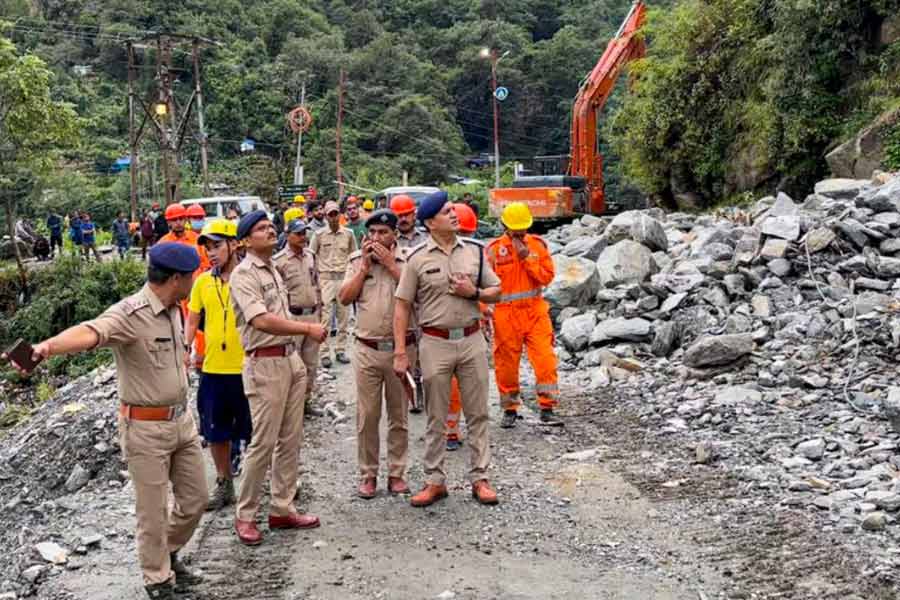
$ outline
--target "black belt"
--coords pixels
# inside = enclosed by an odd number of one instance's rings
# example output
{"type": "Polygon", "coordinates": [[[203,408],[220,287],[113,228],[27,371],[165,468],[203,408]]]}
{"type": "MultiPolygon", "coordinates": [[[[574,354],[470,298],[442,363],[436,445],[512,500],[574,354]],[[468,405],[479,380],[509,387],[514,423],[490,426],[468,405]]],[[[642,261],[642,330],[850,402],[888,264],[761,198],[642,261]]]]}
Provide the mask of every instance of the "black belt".
{"type": "Polygon", "coordinates": [[[291,306],[293,307],[289,307],[289,312],[293,315],[298,316],[314,315],[319,307],[295,307],[291,306]]]}

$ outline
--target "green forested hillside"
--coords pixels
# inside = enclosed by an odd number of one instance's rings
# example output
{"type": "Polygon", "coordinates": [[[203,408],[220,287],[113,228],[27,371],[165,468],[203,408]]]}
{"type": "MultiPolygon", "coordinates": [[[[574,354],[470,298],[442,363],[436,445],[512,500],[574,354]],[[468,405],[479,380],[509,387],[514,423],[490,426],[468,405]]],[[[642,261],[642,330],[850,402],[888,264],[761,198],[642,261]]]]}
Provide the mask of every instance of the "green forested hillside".
{"type": "MultiPolygon", "coordinates": [[[[511,0],[500,2],[469,0],[273,0],[237,1],[108,0],[101,3],[73,0],[40,2],[0,1],[4,18],[14,23],[6,32],[21,50],[39,54],[54,69],[56,97],[72,102],[85,121],[83,144],[62,177],[67,191],[57,202],[120,203],[127,197],[126,178],[98,174],[127,152],[125,37],[148,31],[173,31],[199,35],[220,42],[203,53],[203,80],[214,180],[232,183],[246,191],[266,192],[291,176],[295,138],[286,127],[284,114],[298,102],[303,81],[316,123],[304,139],[307,180],[328,191],[333,190],[338,77],[342,67],[347,79],[343,160],[347,180],[369,188],[398,183],[404,168],[417,183],[441,182],[462,168],[466,155],[492,150],[490,63],[478,54],[486,46],[510,53],[498,64],[499,83],[512,91],[501,110],[502,158],[568,152],[569,109],[581,78],[590,70],[628,9],[629,0],[511,0]],[[238,145],[246,135],[258,140],[256,156],[241,157],[238,145]]],[[[188,54],[175,53],[179,97],[186,100],[193,82],[188,54]]],[[[141,52],[141,85],[146,94],[154,85],[155,53],[141,52]]],[[[192,145],[184,158],[193,162],[184,168],[186,193],[197,192],[197,145],[192,145]]],[[[143,195],[150,198],[150,178],[142,172],[143,195]]],[[[155,146],[149,141],[144,148],[151,159],[155,146]]],[[[58,189],[60,180],[46,183],[58,189]]]]}

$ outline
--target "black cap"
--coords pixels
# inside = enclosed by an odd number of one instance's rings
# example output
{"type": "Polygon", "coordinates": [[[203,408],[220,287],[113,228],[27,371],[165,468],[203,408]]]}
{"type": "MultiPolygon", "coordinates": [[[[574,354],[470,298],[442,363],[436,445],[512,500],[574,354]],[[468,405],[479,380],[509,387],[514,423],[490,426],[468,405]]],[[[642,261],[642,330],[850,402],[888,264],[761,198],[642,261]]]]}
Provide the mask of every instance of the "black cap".
{"type": "Polygon", "coordinates": [[[240,240],[248,236],[255,225],[261,220],[268,219],[267,213],[263,210],[255,210],[241,217],[238,226],[238,233],[237,238],[240,240]]]}
{"type": "Polygon", "coordinates": [[[200,265],[200,257],[194,246],[185,244],[178,242],[164,242],[153,245],[149,253],[149,260],[151,265],[160,268],[183,273],[193,273],[200,265]]]}
{"type": "Polygon", "coordinates": [[[298,234],[305,233],[308,227],[306,223],[302,218],[296,218],[291,220],[288,224],[287,229],[288,233],[294,233],[298,234]]]}
{"type": "Polygon", "coordinates": [[[397,226],[398,219],[397,215],[388,209],[380,209],[375,211],[366,219],[365,224],[367,228],[373,225],[386,225],[393,229],[397,226]]]}

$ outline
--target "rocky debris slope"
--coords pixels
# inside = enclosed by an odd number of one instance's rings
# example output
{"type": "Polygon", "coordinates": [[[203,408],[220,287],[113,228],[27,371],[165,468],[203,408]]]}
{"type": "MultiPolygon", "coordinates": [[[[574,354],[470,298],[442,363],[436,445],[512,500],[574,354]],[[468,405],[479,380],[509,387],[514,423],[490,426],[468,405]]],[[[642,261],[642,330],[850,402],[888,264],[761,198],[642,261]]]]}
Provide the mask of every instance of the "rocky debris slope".
{"type": "Polygon", "coordinates": [[[699,442],[692,460],[702,463],[725,460],[752,486],[781,489],[784,503],[825,513],[831,527],[850,534],[886,530],[888,535],[900,539],[900,459],[895,424],[900,428],[900,388],[893,388],[897,372],[894,358],[900,345],[900,177],[880,176],[873,180],[832,179],[820,182],[801,203],[783,193],[757,201],[750,209],[730,209],[707,215],[667,214],[655,209],[622,213],[610,220],[587,216],[546,235],[558,270],[557,280],[545,291],[559,330],[557,351],[568,378],[595,392],[629,390],[642,399],[641,417],[672,432],[692,432],[699,442]]]}

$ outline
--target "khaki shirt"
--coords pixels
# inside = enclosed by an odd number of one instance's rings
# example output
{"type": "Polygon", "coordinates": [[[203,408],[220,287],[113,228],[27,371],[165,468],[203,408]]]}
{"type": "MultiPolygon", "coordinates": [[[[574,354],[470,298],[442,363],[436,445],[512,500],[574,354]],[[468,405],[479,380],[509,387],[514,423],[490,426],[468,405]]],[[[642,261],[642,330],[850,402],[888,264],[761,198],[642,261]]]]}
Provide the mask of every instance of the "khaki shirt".
{"type": "Polygon", "coordinates": [[[245,258],[235,267],[230,279],[231,302],[234,309],[237,325],[245,353],[264,347],[284,345],[294,342],[294,338],[287,336],[278,336],[264,332],[251,326],[251,320],[267,312],[289,320],[287,291],[283,279],[273,263],[265,261],[252,253],[248,252],[245,258]]]}
{"type": "MultiPolygon", "coordinates": [[[[393,316],[397,283],[386,268],[378,263],[374,263],[365,278],[361,292],[355,302],[357,306],[357,321],[355,333],[358,337],[370,339],[393,339],[393,316]]],[[[344,280],[345,284],[357,274],[362,267],[362,252],[356,250],[350,258],[350,264],[344,280]]],[[[405,251],[395,244],[394,253],[395,259],[402,272],[405,262],[405,251]]],[[[409,330],[415,330],[415,322],[411,315],[409,330]]]]}
{"type": "Polygon", "coordinates": [[[135,406],[172,406],[186,403],[189,389],[187,372],[184,363],[185,352],[183,326],[183,320],[178,304],[166,308],[146,283],[141,290],[113,305],[95,319],[83,323],[99,336],[98,347],[112,348],[118,375],[119,398],[122,403],[135,406]]]}
{"type": "Polygon", "coordinates": [[[340,274],[342,279],[348,265],[350,255],[358,248],[352,231],[344,227],[340,227],[335,233],[327,226],[317,231],[310,248],[316,255],[320,274],[333,274],[328,279],[334,279],[334,274],[340,274]]]}
{"type": "Polygon", "coordinates": [[[398,231],[397,238],[397,243],[403,248],[407,248],[411,249],[423,243],[431,237],[428,234],[414,227],[413,231],[409,234],[404,234],[398,231]]]}
{"type": "Polygon", "coordinates": [[[497,287],[501,282],[483,255],[483,244],[470,239],[458,237],[449,254],[445,253],[430,236],[427,241],[410,252],[397,287],[396,297],[418,306],[418,316],[421,326],[452,329],[470,326],[482,318],[478,301],[465,299],[449,293],[450,273],[465,273],[478,288],[497,287]],[[481,263],[481,279],[477,282],[479,269],[481,263]]]}
{"type": "Polygon", "coordinates": [[[296,254],[287,246],[282,250],[273,256],[273,263],[284,281],[288,293],[289,307],[302,308],[309,308],[318,307],[321,303],[321,294],[318,277],[317,262],[315,254],[307,248],[303,248],[301,256],[296,254]]]}

